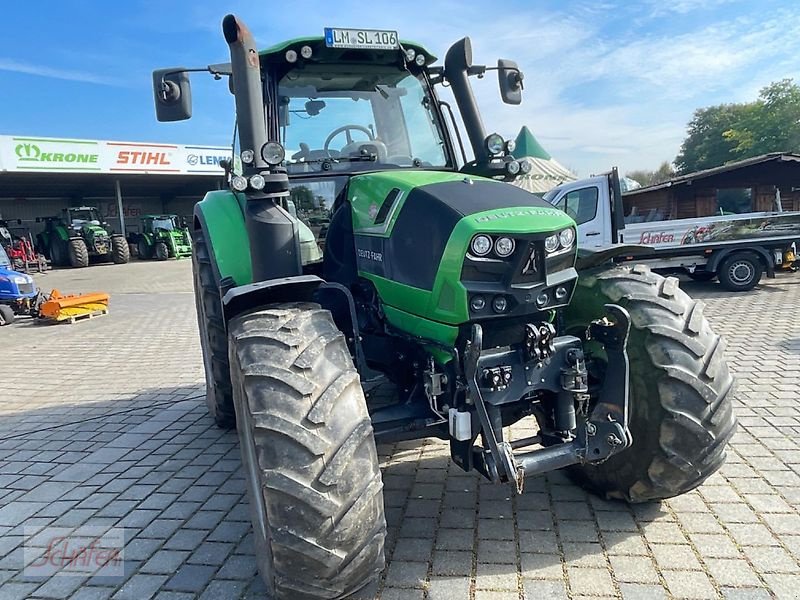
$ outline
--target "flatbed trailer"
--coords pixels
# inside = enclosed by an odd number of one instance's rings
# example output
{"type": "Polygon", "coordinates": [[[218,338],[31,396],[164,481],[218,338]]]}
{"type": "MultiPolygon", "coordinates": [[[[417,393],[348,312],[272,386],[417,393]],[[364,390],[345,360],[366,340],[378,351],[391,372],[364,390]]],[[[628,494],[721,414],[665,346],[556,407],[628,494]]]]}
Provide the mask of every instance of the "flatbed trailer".
{"type": "Polygon", "coordinates": [[[725,288],[734,291],[746,291],[756,286],[764,273],[773,278],[777,268],[783,265],[787,256],[793,260],[796,244],[800,239],[800,212],[768,211],[700,216],[690,218],[666,219],[655,208],[638,215],[635,208],[625,208],[617,168],[609,173],[561,185],[546,194],[545,199],[570,214],[577,222],[579,247],[598,250],[622,244],[630,247],[630,252],[618,257],[618,261],[634,261],[648,264],[652,269],[667,272],[684,272],[696,280],[711,280],[717,277],[725,288]]]}

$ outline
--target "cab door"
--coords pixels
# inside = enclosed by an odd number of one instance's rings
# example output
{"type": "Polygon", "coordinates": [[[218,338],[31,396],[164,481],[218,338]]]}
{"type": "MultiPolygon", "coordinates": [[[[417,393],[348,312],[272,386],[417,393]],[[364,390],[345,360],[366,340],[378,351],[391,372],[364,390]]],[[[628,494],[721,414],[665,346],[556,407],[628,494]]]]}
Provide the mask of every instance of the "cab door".
{"type": "Polygon", "coordinates": [[[609,246],[613,242],[610,238],[610,215],[603,201],[604,199],[599,186],[595,185],[589,185],[564,191],[562,196],[555,201],[555,206],[563,210],[576,221],[578,228],[578,246],[585,248],[600,248],[609,246]]]}

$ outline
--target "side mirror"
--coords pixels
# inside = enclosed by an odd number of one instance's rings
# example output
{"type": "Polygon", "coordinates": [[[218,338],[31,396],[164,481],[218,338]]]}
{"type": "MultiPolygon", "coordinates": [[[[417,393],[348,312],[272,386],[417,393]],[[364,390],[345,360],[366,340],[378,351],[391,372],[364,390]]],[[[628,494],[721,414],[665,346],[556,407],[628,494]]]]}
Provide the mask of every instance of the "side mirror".
{"type": "Polygon", "coordinates": [[[514,105],[518,105],[522,102],[523,74],[519,69],[516,62],[504,59],[499,59],[497,64],[498,78],[501,97],[504,103],[514,105]]]}
{"type": "Polygon", "coordinates": [[[153,71],[153,87],[156,113],[158,121],[166,122],[179,121],[188,119],[192,116],[191,90],[188,72],[180,68],[169,68],[153,71]]]}

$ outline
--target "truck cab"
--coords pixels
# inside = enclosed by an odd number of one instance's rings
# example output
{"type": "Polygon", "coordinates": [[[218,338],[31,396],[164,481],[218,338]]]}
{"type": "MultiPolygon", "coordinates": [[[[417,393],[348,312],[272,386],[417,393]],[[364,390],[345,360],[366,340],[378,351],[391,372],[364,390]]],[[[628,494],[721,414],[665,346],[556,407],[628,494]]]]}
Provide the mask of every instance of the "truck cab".
{"type": "Polygon", "coordinates": [[[624,247],[615,260],[640,262],[665,273],[684,273],[694,280],[709,281],[718,278],[723,287],[731,291],[747,291],[756,286],[764,273],[773,278],[776,268],[794,256],[794,244],[800,237],[800,212],[782,211],[778,202],[773,211],[753,211],[746,209],[736,212],[720,208],[716,210],[698,210],[695,205],[675,199],[654,201],[642,200],[641,191],[624,193],[616,167],[611,172],[558,186],[544,195],[545,200],[564,211],[577,222],[578,248],[597,251],[624,247]]]}

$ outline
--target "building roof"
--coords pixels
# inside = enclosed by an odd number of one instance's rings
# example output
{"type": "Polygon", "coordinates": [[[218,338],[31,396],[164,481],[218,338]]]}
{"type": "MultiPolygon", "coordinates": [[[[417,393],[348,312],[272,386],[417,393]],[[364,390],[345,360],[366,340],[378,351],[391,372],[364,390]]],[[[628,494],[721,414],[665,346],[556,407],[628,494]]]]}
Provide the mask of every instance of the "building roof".
{"type": "Polygon", "coordinates": [[[627,192],[628,195],[650,192],[660,189],[683,185],[690,185],[695,181],[709,178],[745,168],[772,162],[777,163],[784,163],[789,162],[800,163],[800,154],[774,152],[738,161],[730,162],[718,167],[703,170],[676,177],[661,183],[633,190],[627,192]]]}

